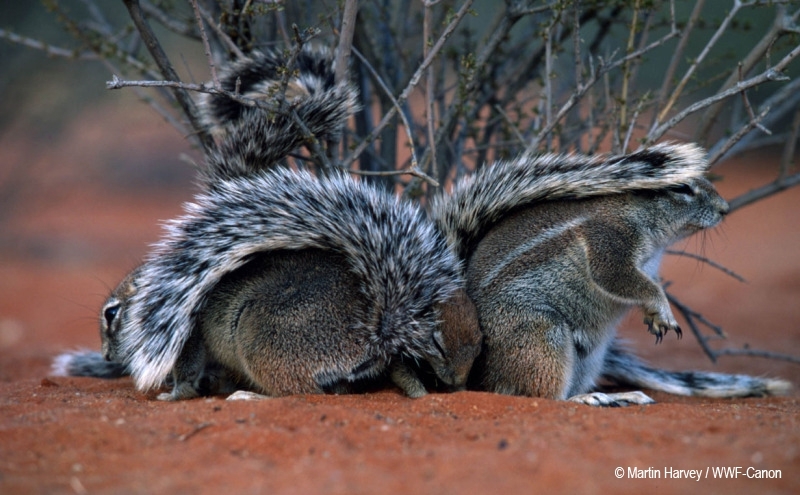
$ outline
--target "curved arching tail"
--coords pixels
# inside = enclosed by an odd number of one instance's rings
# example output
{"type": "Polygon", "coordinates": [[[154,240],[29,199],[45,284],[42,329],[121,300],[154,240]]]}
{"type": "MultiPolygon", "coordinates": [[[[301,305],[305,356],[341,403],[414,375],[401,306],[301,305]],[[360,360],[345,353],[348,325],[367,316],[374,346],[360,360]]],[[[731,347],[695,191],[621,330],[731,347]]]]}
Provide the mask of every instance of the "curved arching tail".
{"type": "Polygon", "coordinates": [[[338,140],[348,118],[359,109],[358,90],[348,81],[335,82],[333,66],[333,56],[328,48],[305,45],[294,60],[287,59],[282,52],[270,51],[266,52],[252,51],[247,58],[233,62],[223,69],[219,79],[221,88],[241,96],[242,101],[218,94],[202,94],[200,107],[205,124],[218,139],[217,148],[206,156],[206,167],[200,171],[206,183],[248,175],[274,167],[293,150],[312,141],[321,142],[338,140]]]}

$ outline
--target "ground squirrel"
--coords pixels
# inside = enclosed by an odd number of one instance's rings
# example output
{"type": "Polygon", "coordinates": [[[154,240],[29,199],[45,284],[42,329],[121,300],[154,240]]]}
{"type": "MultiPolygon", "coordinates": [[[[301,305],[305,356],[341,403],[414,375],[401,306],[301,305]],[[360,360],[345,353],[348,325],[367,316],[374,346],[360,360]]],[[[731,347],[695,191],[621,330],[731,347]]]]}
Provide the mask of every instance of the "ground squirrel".
{"type": "Polygon", "coordinates": [[[681,334],[657,275],[661,256],[667,246],[698,231],[715,226],[729,210],[727,204],[703,175],[708,167],[702,151],[693,145],[664,144],[625,155],[591,157],[551,155],[495,164],[456,185],[452,194],[440,196],[433,205],[432,217],[466,265],[467,294],[476,304],[486,344],[470,379],[470,387],[504,393],[573,400],[599,406],[650,402],[642,393],[615,396],[588,394],[602,376],[618,382],[689,395],[738,396],[780,393],[789,386],[785,381],[703,372],[672,373],[649,368],[627,353],[616,340],[616,323],[634,305],[642,309],[645,323],[658,342],[669,330],[681,334]]]}

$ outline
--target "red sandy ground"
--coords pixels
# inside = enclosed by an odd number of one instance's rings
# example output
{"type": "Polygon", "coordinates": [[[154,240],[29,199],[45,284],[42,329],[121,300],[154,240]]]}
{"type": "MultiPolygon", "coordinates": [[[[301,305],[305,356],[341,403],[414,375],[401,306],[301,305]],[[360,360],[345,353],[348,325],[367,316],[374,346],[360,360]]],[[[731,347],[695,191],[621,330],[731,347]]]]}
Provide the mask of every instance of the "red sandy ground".
{"type": "MultiPolygon", "coordinates": [[[[437,394],[413,401],[393,390],[358,396],[296,396],[256,402],[226,402],[220,397],[165,404],[134,390],[129,379],[113,381],[49,376],[50,359],[64,349],[98,348],[96,314],[106,292],[133,266],[159,234],[158,220],[177,216],[191,189],[127,189],[98,180],[121,147],[137,153],[167,148],[166,162],[176,162],[175,134],[168,128],[126,121],[115,125],[95,116],[75,124],[65,135],[40,145],[25,144],[17,128],[0,137],[4,162],[25,164],[38,178],[6,213],[0,245],[0,493],[438,493],[442,494],[568,492],[597,493],[685,492],[722,493],[800,493],[800,405],[797,392],[782,398],[723,400],[677,397],[651,392],[658,405],[617,409],[597,409],[571,403],[470,392],[437,394]],[[780,479],[752,479],[745,476],[747,468],[780,471],[780,479]],[[699,468],[701,480],[667,478],[669,472],[699,468]],[[741,467],[737,478],[715,479],[713,468],[741,467]],[[638,469],[658,478],[631,479],[629,469],[638,469]]],[[[668,257],[663,273],[675,295],[724,328],[730,339],[713,344],[736,348],[745,346],[800,356],[800,232],[797,213],[800,187],[735,213],[713,232],[676,246],[706,255],[742,274],[749,281],[742,285],[710,267],[686,258],[668,257]]],[[[672,334],[657,348],[636,314],[625,322],[623,332],[646,360],[670,369],[704,369],[776,376],[800,384],[800,366],[776,360],[725,357],[715,366],[705,357],[690,333],[678,342],[672,334]]],[[[723,165],[721,191],[728,199],[771,180],[775,156],[756,156],[723,165]]]]}

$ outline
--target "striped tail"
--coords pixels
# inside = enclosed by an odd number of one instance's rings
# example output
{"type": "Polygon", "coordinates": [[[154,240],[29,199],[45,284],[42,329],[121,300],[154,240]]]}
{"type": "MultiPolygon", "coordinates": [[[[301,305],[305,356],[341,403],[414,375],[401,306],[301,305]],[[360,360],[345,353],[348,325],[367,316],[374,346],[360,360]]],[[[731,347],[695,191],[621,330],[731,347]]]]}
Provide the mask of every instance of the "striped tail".
{"type": "Polygon", "coordinates": [[[673,372],[649,367],[625,349],[619,340],[616,340],[606,355],[603,371],[603,377],[618,384],[660,391],[676,395],[721,398],[782,395],[788,393],[793,386],[786,380],[756,377],[744,375],[697,371],[673,372]]]}

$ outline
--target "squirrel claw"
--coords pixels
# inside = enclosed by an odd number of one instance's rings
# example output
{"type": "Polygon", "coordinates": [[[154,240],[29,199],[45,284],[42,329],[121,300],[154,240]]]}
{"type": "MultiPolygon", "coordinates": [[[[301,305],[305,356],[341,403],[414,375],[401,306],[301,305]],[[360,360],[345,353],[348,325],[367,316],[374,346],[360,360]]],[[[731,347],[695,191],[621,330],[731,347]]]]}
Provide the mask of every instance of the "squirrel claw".
{"type": "Polygon", "coordinates": [[[648,316],[644,318],[644,322],[648,327],[648,331],[652,334],[656,336],[656,344],[661,343],[665,334],[667,334],[670,330],[674,330],[679,340],[682,338],[682,329],[676,324],[671,325],[667,323],[656,323],[656,318],[648,316]]]}

